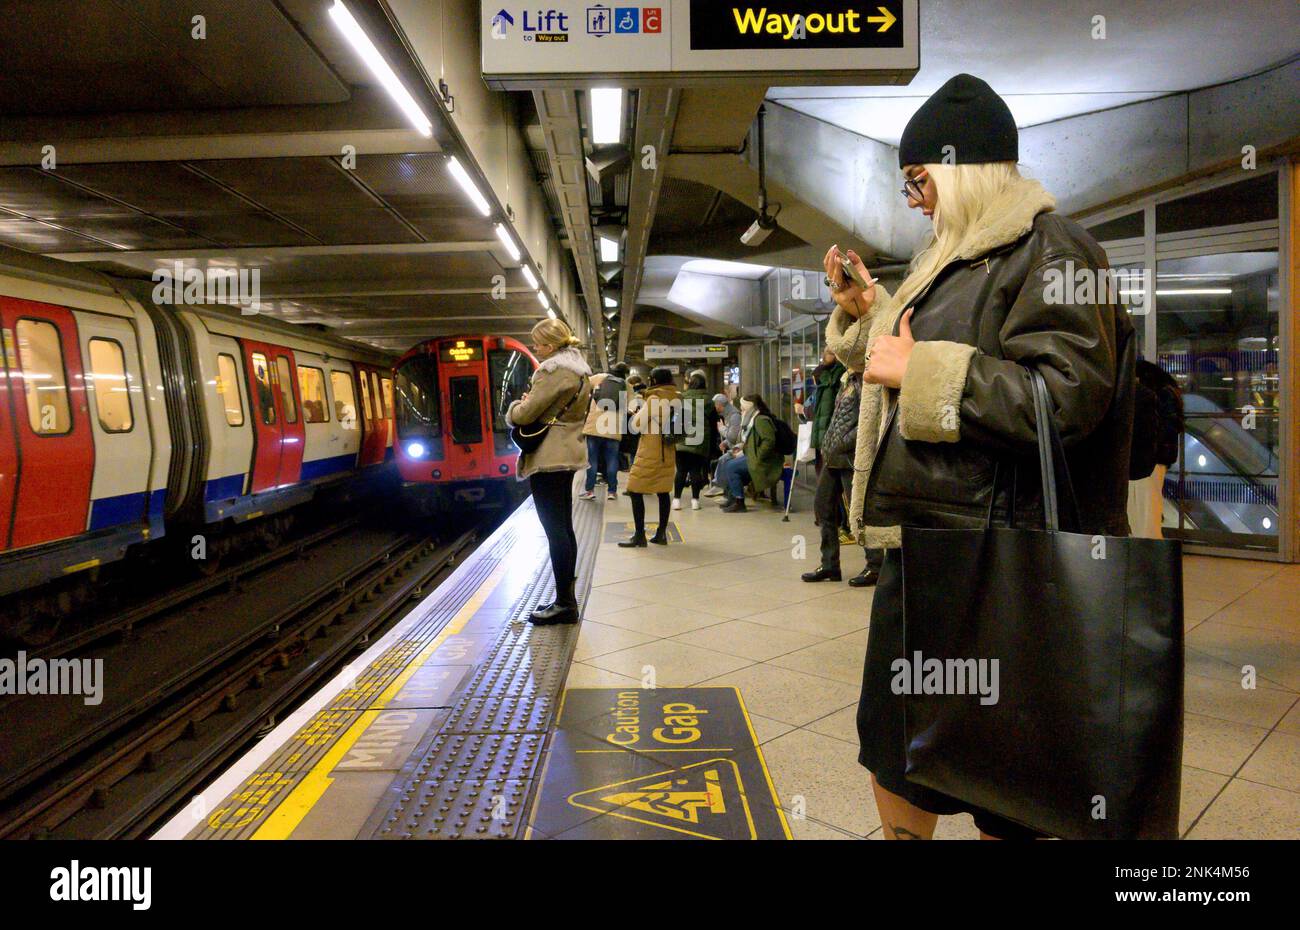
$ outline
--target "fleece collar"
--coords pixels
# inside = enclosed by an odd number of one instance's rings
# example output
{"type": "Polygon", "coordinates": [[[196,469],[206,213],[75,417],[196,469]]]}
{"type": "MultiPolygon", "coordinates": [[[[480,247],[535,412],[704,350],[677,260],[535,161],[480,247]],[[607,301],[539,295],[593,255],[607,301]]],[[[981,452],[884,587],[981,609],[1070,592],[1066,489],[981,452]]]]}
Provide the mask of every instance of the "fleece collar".
{"type": "Polygon", "coordinates": [[[553,371],[561,369],[568,370],[579,376],[591,376],[591,371],[586,361],[577,349],[571,346],[558,350],[540,363],[538,367],[539,371],[553,371]]]}
{"type": "Polygon", "coordinates": [[[1023,178],[1011,184],[992,200],[964,237],[955,257],[961,260],[970,260],[978,258],[993,250],[1017,241],[1031,230],[1037,216],[1042,212],[1055,210],[1056,199],[1035,180],[1023,178]]]}

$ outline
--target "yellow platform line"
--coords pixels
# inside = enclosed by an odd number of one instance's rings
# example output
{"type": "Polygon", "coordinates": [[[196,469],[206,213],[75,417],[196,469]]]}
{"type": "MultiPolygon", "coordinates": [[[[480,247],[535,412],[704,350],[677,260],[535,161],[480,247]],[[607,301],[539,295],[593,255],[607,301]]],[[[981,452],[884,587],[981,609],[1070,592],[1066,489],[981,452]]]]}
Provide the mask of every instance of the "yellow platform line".
{"type": "Polygon", "coordinates": [[[424,663],[428,661],[447,638],[460,632],[492,593],[508,571],[507,561],[503,558],[471,597],[436,637],[411,659],[402,671],[376,699],[373,706],[365,711],[318,762],[314,765],[253,834],[252,840],[287,839],[319,801],[335,780],[329,774],[377,718],[379,714],[424,663]]]}

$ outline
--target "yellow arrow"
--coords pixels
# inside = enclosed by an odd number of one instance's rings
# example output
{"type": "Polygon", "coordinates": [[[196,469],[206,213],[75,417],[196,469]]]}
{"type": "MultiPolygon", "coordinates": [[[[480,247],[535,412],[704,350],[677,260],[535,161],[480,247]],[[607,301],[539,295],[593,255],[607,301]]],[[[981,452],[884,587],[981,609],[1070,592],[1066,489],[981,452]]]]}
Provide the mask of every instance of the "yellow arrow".
{"type": "Polygon", "coordinates": [[[883,16],[870,16],[866,17],[866,21],[870,23],[882,23],[877,31],[882,33],[890,29],[897,19],[888,9],[882,6],[877,6],[883,16]]]}

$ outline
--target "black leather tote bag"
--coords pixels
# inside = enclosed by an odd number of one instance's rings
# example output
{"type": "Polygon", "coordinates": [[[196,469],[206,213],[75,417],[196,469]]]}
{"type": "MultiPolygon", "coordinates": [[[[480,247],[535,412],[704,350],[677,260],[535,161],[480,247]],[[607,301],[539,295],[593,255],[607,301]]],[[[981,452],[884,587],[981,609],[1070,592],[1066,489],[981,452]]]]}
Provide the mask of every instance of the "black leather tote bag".
{"type": "MultiPolygon", "coordinates": [[[[993,506],[984,529],[902,528],[906,662],[895,667],[894,688],[905,695],[906,778],[1054,837],[1088,839],[1177,838],[1183,720],[1183,614],[1179,542],[1078,534],[1077,510],[1045,383],[1032,371],[1046,527],[1015,528],[1013,486],[1007,526],[993,526],[993,506]]],[[[1015,476],[1000,464],[999,477],[1015,476]]]]}

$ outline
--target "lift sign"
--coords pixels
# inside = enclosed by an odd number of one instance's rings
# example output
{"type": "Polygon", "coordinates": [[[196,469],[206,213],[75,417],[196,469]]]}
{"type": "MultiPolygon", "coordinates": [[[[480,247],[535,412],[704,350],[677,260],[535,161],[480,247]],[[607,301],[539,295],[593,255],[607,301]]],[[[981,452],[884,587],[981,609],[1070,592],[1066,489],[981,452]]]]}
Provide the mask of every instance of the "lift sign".
{"type": "Polygon", "coordinates": [[[833,48],[840,49],[904,48],[903,0],[875,0],[865,3],[830,0],[776,0],[754,3],[729,3],[716,0],[690,0],[690,46],[692,50],[833,48]]]}

